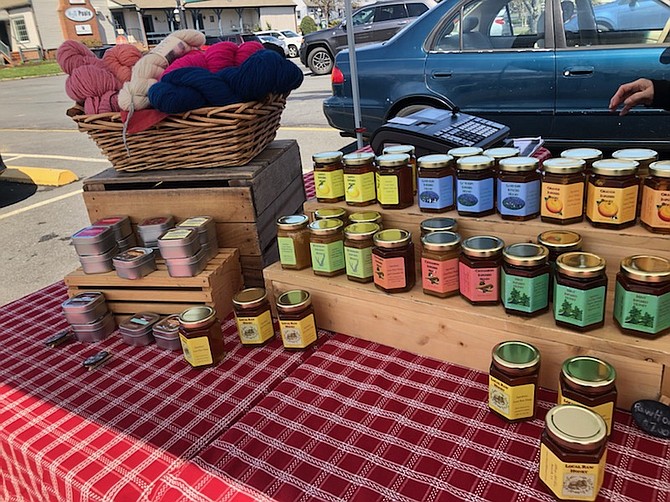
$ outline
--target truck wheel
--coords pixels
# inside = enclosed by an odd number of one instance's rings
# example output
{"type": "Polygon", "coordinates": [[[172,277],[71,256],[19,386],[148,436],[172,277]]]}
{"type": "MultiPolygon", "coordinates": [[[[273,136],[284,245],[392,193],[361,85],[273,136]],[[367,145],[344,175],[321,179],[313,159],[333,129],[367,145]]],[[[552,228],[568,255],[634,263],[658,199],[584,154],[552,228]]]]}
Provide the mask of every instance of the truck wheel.
{"type": "Polygon", "coordinates": [[[327,50],[323,48],[316,48],[309,53],[308,60],[308,68],[316,75],[323,75],[331,73],[333,65],[333,58],[327,50]]]}
{"type": "Polygon", "coordinates": [[[288,55],[291,59],[292,58],[298,57],[298,48],[294,45],[290,45],[288,48],[288,55]]]}

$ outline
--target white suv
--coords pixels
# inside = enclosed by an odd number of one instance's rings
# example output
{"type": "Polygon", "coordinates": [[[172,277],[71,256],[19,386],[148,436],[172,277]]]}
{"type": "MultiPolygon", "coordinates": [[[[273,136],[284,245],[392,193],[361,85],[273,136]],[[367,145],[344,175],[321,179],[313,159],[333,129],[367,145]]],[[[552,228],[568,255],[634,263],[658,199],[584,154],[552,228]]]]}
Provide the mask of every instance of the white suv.
{"type": "Polygon", "coordinates": [[[297,57],[299,48],[302,42],[302,37],[293,31],[291,30],[267,30],[255,32],[256,35],[266,35],[273,36],[285,42],[287,55],[292,58],[297,57]]]}

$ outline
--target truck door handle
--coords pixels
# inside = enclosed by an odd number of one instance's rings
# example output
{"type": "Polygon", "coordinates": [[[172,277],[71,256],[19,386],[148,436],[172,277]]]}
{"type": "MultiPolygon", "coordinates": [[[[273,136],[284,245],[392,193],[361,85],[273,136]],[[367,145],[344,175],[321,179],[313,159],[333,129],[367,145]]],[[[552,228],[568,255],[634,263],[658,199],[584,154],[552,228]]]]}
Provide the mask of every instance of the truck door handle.
{"type": "Polygon", "coordinates": [[[574,76],[586,76],[594,74],[594,67],[590,66],[576,66],[574,67],[570,67],[566,68],[563,72],[563,76],[567,77],[574,76]]]}

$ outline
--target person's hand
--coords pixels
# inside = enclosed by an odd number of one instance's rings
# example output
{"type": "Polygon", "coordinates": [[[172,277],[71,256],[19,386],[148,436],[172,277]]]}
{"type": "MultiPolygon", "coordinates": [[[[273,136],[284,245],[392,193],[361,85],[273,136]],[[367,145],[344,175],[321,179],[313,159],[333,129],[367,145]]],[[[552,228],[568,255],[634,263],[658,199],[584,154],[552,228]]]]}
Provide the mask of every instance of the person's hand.
{"type": "Polygon", "coordinates": [[[619,114],[624,116],[633,107],[639,105],[651,105],[654,95],[654,86],[650,79],[640,78],[640,79],[621,85],[611,99],[609,105],[610,111],[615,112],[619,105],[624,104],[619,114]]]}

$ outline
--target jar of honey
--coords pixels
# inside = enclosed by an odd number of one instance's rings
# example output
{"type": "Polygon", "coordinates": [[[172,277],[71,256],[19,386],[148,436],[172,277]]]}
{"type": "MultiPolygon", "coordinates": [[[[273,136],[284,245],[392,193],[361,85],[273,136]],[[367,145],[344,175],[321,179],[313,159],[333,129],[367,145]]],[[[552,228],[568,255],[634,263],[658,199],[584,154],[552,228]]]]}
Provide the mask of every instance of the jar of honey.
{"type": "Polygon", "coordinates": [[[410,162],[410,156],[407,154],[387,154],[376,157],[376,161],[378,168],[376,180],[377,188],[377,199],[382,208],[387,209],[402,209],[413,205],[414,201],[413,193],[412,166],[410,162]]]}
{"type": "Polygon", "coordinates": [[[310,245],[312,268],[315,275],[330,277],[336,276],[345,273],[343,222],[338,219],[316,220],[309,224],[310,236],[310,245]]]}
{"type": "Polygon", "coordinates": [[[410,232],[400,229],[385,229],[375,234],[373,238],[375,246],[372,251],[372,259],[375,287],[387,293],[399,293],[411,290],[415,283],[416,278],[414,246],[412,242],[410,232]]]}
{"type": "Polygon", "coordinates": [[[603,158],[603,154],[602,151],[594,148],[573,148],[561,152],[560,157],[565,158],[582,160],[585,162],[584,167],[584,172],[589,173],[592,167],[593,163],[603,158]]]}
{"type": "Polygon", "coordinates": [[[461,237],[455,232],[431,232],[421,237],[422,247],[421,267],[422,273],[422,285],[424,293],[441,298],[457,295],[459,292],[458,273],[461,237]]]}
{"type": "Polygon", "coordinates": [[[500,274],[504,242],[499,238],[492,236],[473,236],[462,241],[462,251],[459,261],[459,291],[461,296],[473,305],[498,305],[500,301],[500,274]]]}
{"type": "Polygon", "coordinates": [[[185,360],[194,368],[205,368],[217,365],[225,356],[224,340],[220,322],[214,309],[209,306],[202,305],[186,309],[179,316],[179,335],[185,360]]]}
{"type": "Polygon", "coordinates": [[[437,213],[449,211],[455,208],[454,189],[454,180],[455,172],[453,168],[453,157],[441,154],[421,156],[418,160],[418,203],[419,209],[423,212],[430,212],[437,213]]]}
{"type": "Polygon", "coordinates": [[[237,293],[233,296],[232,301],[239,338],[242,345],[249,346],[260,346],[265,344],[274,337],[274,329],[272,321],[270,306],[265,289],[263,288],[247,288],[237,293]]]}
{"type": "Polygon", "coordinates": [[[492,214],[495,210],[494,199],[495,182],[494,160],[490,157],[480,155],[457,159],[456,190],[457,209],[460,216],[467,216],[480,217],[492,214]]]}
{"type": "Polygon", "coordinates": [[[277,299],[276,304],[282,340],[284,348],[288,350],[303,350],[307,349],[316,343],[318,338],[317,330],[310,292],[303,290],[290,290],[280,295],[277,299]]]}
{"type": "Polygon", "coordinates": [[[566,230],[550,230],[540,233],[537,239],[538,244],[545,246],[549,251],[548,262],[551,270],[550,274],[549,295],[550,302],[553,296],[556,261],[559,255],[567,252],[580,251],[582,248],[582,239],[581,235],[575,232],[566,230]]]}
{"type": "Polygon", "coordinates": [[[455,147],[447,151],[447,154],[452,156],[453,158],[457,160],[461,158],[482,155],[483,149],[479,147],[455,147]]]}
{"type": "Polygon", "coordinates": [[[370,205],[376,202],[376,166],[374,160],[374,154],[370,152],[354,152],[343,156],[345,192],[345,199],[348,205],[360,207],[370,205]]]}
{"type": "Polygon", "coordinates": [[[318,202],[329,203],[345,200],[344,173],[344,167],[342,161],[343,153],[338,151],[324,152],[314,154],[312,158],[314,163],[314,178],[316,198],[318,202]]]}
{"type": "Polygon", "coordinates": [[[634,161],[638,163],[638,169],[637,174],[642,178],[647,176],[649,172],[649,168],[650,164],[658,160],[658,154],[655,150],[643,148],[627,148],[614,151],[612,154],[612,158],[617,159],[634,161]]]}
{"type": "Polygon", "coordinates": [[[501,282],[501,294],[506,313],[529,317],[538,315],[548,310],[548,290],[550,269],[547,262],[549,251],[542,245],[530,243],[518,243],[506,247],[503,251],[503,266],[501,282]]]}
{"type": "Polygon", "coordinates": [[[420,224],[421,236],[425,235],[432,232],[455,232],[457,228],[457,223],[455,219],[446,217],[436,217],[423,220],[420,224]]]}
{"type": "Polygon", "coordinates": [[[307,216],[303,214],[283,216],[277,219],[277,239],[280,261],[282,268],[289,269],[300,270],[311,266],[311,261],[309,243],[310,232],[308,228],[309,221],[307,216]]]}
{"type": "Polygon", "coordinates": [[[417,160],[415,152],[415,147],[412,145],[391,145],[393,146],[388,146],[383,149],[383,154],[405,154],[409,155],[409,163],[411,167],[413,187],[413,195],[417,193],[417,160]]]}
{"type": "Polygon", "coordinates": [[[540,215],[541,176],[537,169],[539,161],[534,157],[508,157],[500,160],[497,182],[497,210],[503,220],[523,221],[535,218],[540,215]]]}
{"type": "Polygon", "coordinates": [[[642,198],[640,218],[641,225],[648,230],[652,232],[666,234],[670,234],[670,161],[657,161],[649,165],[649,176],[645,178],[642,190],[642,198]]]}
{"type": "Polygon", "coordinates": [[[382,217],[380,213],[376,211],[362,211],[360,212],[356,212],[349,215],[349,221],[351,224],[360,223],[374,223],[380,226],[380,230],[382,227],[382,217]]]}
{"type": "Polygon", "coordinates": [[[519,148],[513,147],[496,147],[492,148],[488,148],[481,153],[494,159],[494,170],[499,170],[499,165],[501,160],[514,157],[519,156],[520,152],[519,148]]]}
{"type": "Polygon", "coordinates": [[[551,158],[543,161],[541,204],[541,220],[544,222],[565,225],[583,221],[585,178],[584,169],[585,161],[581,159],[561,158],[551,158]]]}
{"type": "Polygon", "coordinates": [[[603,159],[593,163],[587,184],[586,209],[586,219],[595,227],[615,229],[622,229],[634,225],[637,217],[638,197],[640,185],[640,178],[636,175],[637,165],[635,161],[611,159],[603,159]]]}
{"type": "Polygon", "coordinates": [[[355,282],[364,283],[368,283],[373,281],[372,257],[372,250],[374,246],[373,237],[380,229],[379,225],[372,223],[358,223],[351,224],[344,228],[344,248],[347,279],[355,282]]]}

